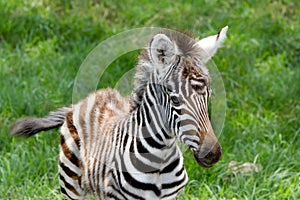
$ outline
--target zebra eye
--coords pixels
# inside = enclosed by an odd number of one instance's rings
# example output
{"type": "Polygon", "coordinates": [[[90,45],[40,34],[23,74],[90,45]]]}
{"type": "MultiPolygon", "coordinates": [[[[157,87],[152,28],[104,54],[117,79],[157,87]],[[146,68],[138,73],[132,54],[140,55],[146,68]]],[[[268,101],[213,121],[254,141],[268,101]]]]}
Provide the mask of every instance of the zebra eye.
{"type": "Polygon", "coordinates": [[[174,104],[175,105],[179,105],[180,103],[180,99],[176,96],[171,96],[171,100],[174,104]]]}

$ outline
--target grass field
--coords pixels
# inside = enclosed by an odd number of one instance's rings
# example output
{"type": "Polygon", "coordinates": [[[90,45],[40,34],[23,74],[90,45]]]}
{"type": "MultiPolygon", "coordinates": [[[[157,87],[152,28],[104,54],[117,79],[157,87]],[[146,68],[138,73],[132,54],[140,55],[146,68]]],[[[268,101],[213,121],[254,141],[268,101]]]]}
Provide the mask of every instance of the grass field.
{"type": "MultiPolygon", "coordinates": [[[[0,177],[0,199],[61,199],[57,175],[58,135],[57,130],[45,132],[27,140],[23,140],[11,138],[8,131],[9,124],[17,118],[25,116],[41,116],[58,107],[71,104],[74,79],[83,60],[96,45],[107,38],[120,32],[134,28],[154,26],[187,30],[201,37],[213,34],[226,25],[230,26],[227,40],[214,59],[222,75],[226,90],[227,100],[227,112],[225,126],[219,140],[223,149],[223,159],[212,169],[199,168],[190,152],[185,152],[185,161],[189,176],[189,182],[181,196],[184,199],[300,199],[300,50],[300,1],[236,1],[232,0],[226,1],[177,1],[153,2],[128,0],[126,4],[119,1],[108,1],[104,3],[93,1],[84,1],[14,0],[10,1],[0,0],[0,177]],[[262,170],[257,173],[240,174],[227,172],[229,161],[252,162],[262,165],[262,170]]],[[[118,77],[134,66],[138,52],[133,52],[123,56],[112,64],[117,71],[107,71],[104,81],[100,83],[99,87],[113,86],[118,77]]]]}

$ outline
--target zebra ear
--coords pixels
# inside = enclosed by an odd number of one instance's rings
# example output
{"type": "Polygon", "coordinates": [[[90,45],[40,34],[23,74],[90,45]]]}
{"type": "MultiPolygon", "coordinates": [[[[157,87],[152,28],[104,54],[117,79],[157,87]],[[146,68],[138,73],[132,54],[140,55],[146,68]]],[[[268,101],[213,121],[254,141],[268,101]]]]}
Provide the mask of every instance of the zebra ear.
{"type": "Polygon", "coordinates": [[[176,45],[171,41],[169,37],[168,37],[164,34],[159,34],[155,35],[150,43],[149,50],[149,56],[152,63],[159,64],[167,65],[171,63],[175,60],[176,50],[176,45]]]}
{"type": "Polygon", "coordinates": [[[201,54],[202,59],[204,63],[205,63],[210,60],[212,56],[216,53],[217,50],[221,45],[226,38],[226,34],[228,29],[228,26],[226,26],[222,28],[217,35],[210,36],[202,39],[198,42],[197,41],[197,45],[204,50],[201,54]]]}

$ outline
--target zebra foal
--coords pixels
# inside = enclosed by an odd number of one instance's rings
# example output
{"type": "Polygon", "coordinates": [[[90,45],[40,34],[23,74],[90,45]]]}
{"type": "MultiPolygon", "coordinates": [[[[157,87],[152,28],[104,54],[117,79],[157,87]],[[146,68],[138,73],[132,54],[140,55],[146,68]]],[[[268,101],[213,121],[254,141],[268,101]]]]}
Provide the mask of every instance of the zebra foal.
{"type": "Polygon", "coordinates": [[[83,199],[91,197],[99,199],[176,199],[188,179],[183,160],[182,154],[176,142],[180,141],[193,151],[196,160],[202,167],[210,167],[220,159],[222,153],[221,148],[213,131],[208,115],[208,101],[210,94],[210,78],[205,64],[214,54],[225,38],[228,27],[224,27],[217,35],[211,36],[198,41],[182,34],[173,34],[168,32],[155,35],[148,46],[140,55],[136,69],[134,89],[131,98],[122,97],[115,89],[104,89],[97,91],[73,106],[59,109],[42,118],[25,118],[17,120],[12,126],[11,132],[12,136],[22,136],[29,137],[41,131],[59,127],[61,134],[59,159],[58,163],[60,184],[62,195],[67,199],[83,199]]]}

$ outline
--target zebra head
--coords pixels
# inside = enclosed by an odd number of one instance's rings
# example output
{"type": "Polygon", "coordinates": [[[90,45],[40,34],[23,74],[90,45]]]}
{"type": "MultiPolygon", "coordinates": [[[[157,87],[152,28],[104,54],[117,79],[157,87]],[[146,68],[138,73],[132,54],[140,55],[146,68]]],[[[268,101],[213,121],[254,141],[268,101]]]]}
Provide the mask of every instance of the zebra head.
{"type": "Polygon", "coordinates": [[[145,71],[149,73],[147,77],[143,77],[140,83],[149,81],[149,77],[154,73],[155,80],[150,80],[155,82],[162,86],[162,99],[161,104],[165,113],[165,117],[171,133],[193,151],[196,160],[202,167],[210,167],[214,164],[221,158],[222,152],[220,145],[214,133],[208,114],[208,104],[210,96],[210,77],[205,64],[214,54],[225,38],[228,27],[224,27],[217,35],[211,36],[198,41],[181,33],[175,33],[158,34],[153,37],[146,54],[142,55],[143,59],[140,60],[140,67],[142,66],[145,76],[145,71]]]}

